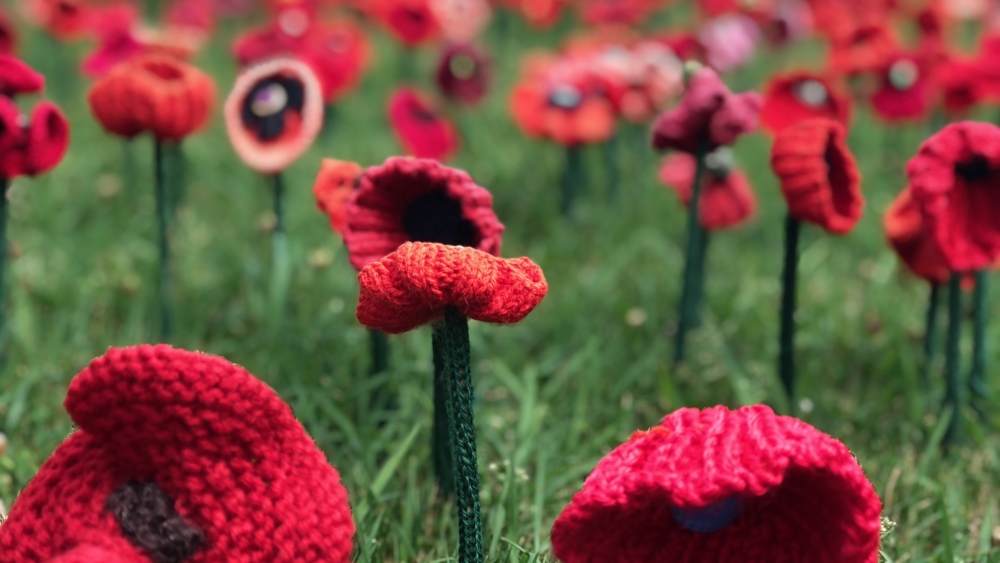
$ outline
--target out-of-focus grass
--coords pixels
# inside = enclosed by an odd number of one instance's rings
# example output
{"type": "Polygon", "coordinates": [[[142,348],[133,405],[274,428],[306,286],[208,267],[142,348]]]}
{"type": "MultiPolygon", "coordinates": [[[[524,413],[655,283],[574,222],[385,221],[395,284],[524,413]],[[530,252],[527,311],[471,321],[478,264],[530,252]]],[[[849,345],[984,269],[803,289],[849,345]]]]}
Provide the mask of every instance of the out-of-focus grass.
{"type": "MultiPolygon", "coordinates": [[[[620,147],[623,176],[620,202],[607,200],[600,147],[586,148],[590,178],[571,221],[556,214],[557,186],[563,155],[554,145],[526,140],[509,119],[505,104],[521,55],[530,47],[556,45],[558,33],[530,33],[516,21],[505,41],[490,33],[498,69],[494,95],[478,110],[451,109],[465,136],[465,148],[455,162],[494,193],[497,213],[507,226],[504,256],[529,255],[545,269],[551,292],[539,308],[520,325],[504,327],[471,324],[486,540],[490,561],[551,561],[548,534],[553,520],[601,456],[677,407],[768,403],[784,410],[775,368],[784,204],[767,166],[770,142],[760,134],[741,140],[735,151],[757,189],[761,210],[753,225],[712,236],[705,322],[692,336],[690,366],[673,374],[668,361],[679,288],[685,215],[672,194],[655,183],[655,157],[645,146],[645,130],[623,127],[620,147]]],[[[430,463],[431,389],[430,335],[426,329],[392,339],[392,370],[376,378],[367,376],[368,338],[354,318],[357,284],[341,243],[315,209],[309,189],[323,155],[374,165],[400,150],[387,127],[383,106],[406,65],[414,62],[426,83],[434,53],[406,54],[377,32],[378,64],[357,91],[337,107],[334,129],[288,172],[290,248],[295,266],[287,327],[275,333],[266,327],[270,237],[259,227],[271,204],[267,182],[241,165],[229,147],[220,118],[183,144],[189,182],[174,225],[176,345],[226,356],[273,385],[342,473],[356,514],[358,561],[441,561],[453,554],[456,534],[452,507],[436,499],[430,463]],[[393,411],[371,409],[373,389],[391,388],[398,398],[393,411]]],[[[964,440],[945,457],[939,447],[941,385],[922,390],[917,376],[926,286],[905,275],[883,239],[880,216],[905,181],[903,164],[930,130],[918,125],[887,131],[860,108],[850,140],[865,175],[866,215],[853,234],[839,239],[807,227],[802,250],[798,353],[804,420],[848,443],[866,469],[896,526],[882,545],[888,562],[1000,562],[1000,443],[997,433],[998,324],[990,328],[992,429],[966,413],[964,440]]],[[[86,84],[66,68],[82,53],[25,30],[24,58],[46,73],[73,126],[72,150],[57,171],[35,180],[16,180],[10,190],[12,257],[6,299],[9,320],[5,363],[0,379],[0,428],[11,440],[8,455],[0,459],[0,496],[8,505],[72,427],[60,404],[69,378],[107,348],[155,340],[157,259],[148,138],[133,142],[140,177],[122,179],[124,143],[99,130],[83,101],[86,84]]],[[[816,64],[821,49],[808,48],[778,57],[765,54],[757,64],[729,79],[741,87],[756,87],[779,65],[816,64]]],[[[236,27],[229,25],[198,61],[226,92],[236,73],[225,48],[236,27]]]]}

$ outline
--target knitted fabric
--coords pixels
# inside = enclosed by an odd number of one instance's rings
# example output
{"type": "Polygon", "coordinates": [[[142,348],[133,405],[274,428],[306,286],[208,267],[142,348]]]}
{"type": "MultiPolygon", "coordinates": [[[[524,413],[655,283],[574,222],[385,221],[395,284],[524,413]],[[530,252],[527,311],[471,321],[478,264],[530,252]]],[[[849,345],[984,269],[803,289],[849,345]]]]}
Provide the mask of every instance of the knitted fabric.
{"type": "Polygon", "coordinates": [[[390,99],[387,108],[389,121],[396,136],[402,145],[406,154],[414,157],[444,161],[449,159],[459,148],[459,138],[455,126],[446,118],[435,111],[427,97],[412,88],[401,88],[394,93],[390,99]]]}
{"type": "Polygon", "coordinates": [[[491,20],[493,11],[490,0],[428,0],[428,6],[440,28],[443,37],[447,43],[454,45],[469,45],[487,28],[491,20]]]}
{"type": "Polygon", "coordinates": [[[367,6],[375,20],[381,23],[389,33],[399,41],[408,47],[413,47],[429,42],[437,37],[441,31],[437,21],[431,9],[429,0],[372,0],[367,6]]]}
{"type": "MultiPolygon", "coordinates": [[[[706,230],[718,230],[736,227],[751,218],[756,212],[757,206],[756,199],[746,176],[742,171],[714,169],[709,167],[703,179],[699,199],[699,221],[706,230]]],[[[672,153],[665,158],[660,168],[659,177],[663,184],[672,188],[681,202],[687,207],[692,197],[696,163],[695,156],[683,153],[672,153]]]]}
{"type": "Polygon", "coordinates": [[[153,483],[175,504],[174,508],[185,524],[203,532],[206,541],[188,561],[192,563],[300,563],[304,561],[346,563],[350,559],[354,529],[346,494],[338,475],[275,392],[241,368],[221,358],[160,345],[113,349],[93,362],[72,380],[64,405],[78,428],[54,453],[14,503],[7,522],[0,526],[0,563],[93,563],[151,563],[152,555],[131,543],[110,507],[121,503],[110,496],[129,482],[153,483]]]}
{"type": "Polygon", "coordinates": [[[744,407],[733,412],[722,406],[703,410],[681,408],[648,432],[638,432],[600,462],[556,521],[552,533],[553,553],[564,563],[681,563],[689,562],[742,563],[877,563],[880,534],[880,500],[846,445],[796,419],[776,415],[766,406],[744,407]]]}
{"type": "Polygon", "coordinates": [[[387,257],[370,265],[359,273],[360,291],[357,318],[364,325],[393,334],[406,332],[442,317],[445,307],[452,306],[470,318],[484,322],[507,324],[519,322],[539,304],[547,292],[547,285],[541,269],[528,258],[501,259],[475,249],[430,243],[406,243],[387,257]]]}
{"type": "Polygon", "coordinates": [[[370,167],[361,178],[358,187],[351,195],[346,206],[346,221],[343,233],[351,264],[359,270],[393,252],[404,242],[431,242],[472,247],[490,254],[499,255],[504,227],[494,214],[492,197],[487,190],[477,185],[466,172],[446,167],[436,161],[405,158],[390,158],[382,166],[370,167]]]}
{"type": "Polygon", "coordinates": [[[950,280],[951,273],[941,251],[927,227],[918,204],[913,200],[910,188],[908,187],[898,195],[884,215],[883,223],[888,242],[907,266],[914,274],[935,284],[945,284],[950,280]]]}
{"type": "Polygon", "coordinates": [[[704,149],[710,152],[723,145],[730,145],[740,136],[753,131],[758,127],[758,116],[762,102],[760,95],[753,92],[732,94],[712,69],[705,67],[697,71],[691,78],[683,97],[677,106],[658,117],[653,126],[652,145],[659,150],[671,149],[693,154],[704,149]]]}
{"type": "Polygon", "coordinates": [[[439,61],[435,75],[436,81],[441,92],[450,99],[469,104],[474,104],[480,101],[487,93],[492,79],[491,64],[486,54],[473,46],[464,45],[451,45],[446,48],[439,61]]]}
{"type": "Polygon", "coordinates": [[[0,54],[14,54],[16,47],[19,34],[12,24],[11,21],[4,8],[0,7],[0,54]]]}
{"type": "Polygon", "coordinates": [[[887,60],[900,51],[900,43],[894,31],[887,22],[888,17],[883,19],[872,19],[863,23],[849,25],[837,31],[831,39],[829,61],[830,68],[839,74],[851,76],[866,72],[877,72],[887,60]]]}
{"type": "Polygon", "coordinates": [[[0,95],[8,97],[24,93],[36,93],[41,91],[45,84],[45,78],[25,63],[13,55],[5,54],[0,54],[0,95]]]}
{"type": "Polygon", "coordinates": [[[351,195],[356,188],[363,173],[361,166],[355,163],[331,159],[324,159],[319,173],[313,187],[313,194],[319,209],[329,217],[332,229],[339,234],[343,234],[347,218],[346,205],[351,195]]]}
{"type": "Polygon", "coordinates": [[[956,272],[971,272],[988,267],[1000,257],[1000,128],[988,123],[961,122],[948,126],[926,141],[908,164],[907,170],[913,198],[920,207],[928,229],[943,254],[950,269],[956,272]]]}
{"type": "Polygon", "coordinates": [[[834,83],[822,75],[806,71],[798,71],[774,77],[769,81],[760,114],[762,127],[773,134],[799,122],[812,118],[823,117],[837,121],[847,126],[851,116],[851,98],[844,95],[834,83]]]}
{"type": "Polygon", "coordinates": [[[144,132],[150,132],[159,140],[179,141],[198,130],[206,123],[215,98],[215,87],[211,78],[197,69],[170,56],[149,54],[131,60],[117,66],[95,83],[87,95],[92,112],[105,129],[114,134],[129,138],[144,132]]]}
{"type": "Polygon", "coordinates": [[[13,101],[0,95],[0,177],[8,179],[23,175],[33,176],[51,169],[61,161],[68,147],[70,134],[69,123],[57,106],[45,100],[36,105],[29,119],[22,115],[13,101]]]}
{"type": "Polygon", "coordinates": [[[925,119],[933,108],[937,91],[936,86],[930,75],[930,69],[911,56],[897,56],[890,60],[880,71],[878,76],[880,84],[878,89],[870,98],[871,105],[877,116],[889,122],[896,122],[908,120],[921,121],[925,119]]]}
{"type": "Polygon", "coordinates": [[[846,144],[846,131],[840,123],[825,118],[818,118],[801,122],[784,130],[776,137],[771,153],[771,166],[780,183],[780,187],[792,216],[799,220],[813,223],[835,234],[847,234],[861,217],[864,203],[860,188],[861,176],[855,161],[846,144]]]}
{"type": "Polygon", "coordinates": [[[264,174],[275,174],[283,170],[299,158],[312,144],[322,128],[324,110],[320,83],[314,72],[305,63],[289,58],[280,58],[263,62],[247,68],[239,76],[225,103],[224,112],[228,136],[235,151],[248,167],[264,174]]]}

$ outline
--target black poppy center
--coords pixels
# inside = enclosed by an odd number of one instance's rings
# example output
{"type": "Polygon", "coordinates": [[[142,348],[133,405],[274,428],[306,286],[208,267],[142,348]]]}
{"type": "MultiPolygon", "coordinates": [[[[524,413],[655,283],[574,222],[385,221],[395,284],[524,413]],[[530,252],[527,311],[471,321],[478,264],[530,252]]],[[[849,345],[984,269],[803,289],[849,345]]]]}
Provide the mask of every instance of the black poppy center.
{"type": "Polygon", "coordinates": [[[301,112],[304,105],[304,88],[301,82],[293,78],[281,76],[273,76],[262,80],[254,86],[244,100],[241,113],[243,124],[257,135],[260,140],[269,141],[279,138],[285,130],[285,114],[289,111],[301,112]]]}
{"type": "Polygon", "coordinates": [[[414,200],[406,209],[403,219],[403,228],[413,242],[427,242],[458,246],[476,246],[475,229],[472,223],[463,217],[460,202],[449,197],[442,191],[433,191],[414,200]]]}
{"type": "Polygon", "coordinates": [[[983,156],[975,155],[972,159],[957,163],[954,170],[956,175],[968,184],[972,184],[990,179],[994,172],[989,163],[983,156]]]}
{"type": "Polygon", "coordinates": [[[204,533],[184,520],[175,510],[174,501],[153,482],[142,483],[135,481],[129,481],[114,491],[108,498],[105,506],[114,516],[124,536],[134,545],[143,550],[157,563],[183,563],[205,544],[204,533]]]}

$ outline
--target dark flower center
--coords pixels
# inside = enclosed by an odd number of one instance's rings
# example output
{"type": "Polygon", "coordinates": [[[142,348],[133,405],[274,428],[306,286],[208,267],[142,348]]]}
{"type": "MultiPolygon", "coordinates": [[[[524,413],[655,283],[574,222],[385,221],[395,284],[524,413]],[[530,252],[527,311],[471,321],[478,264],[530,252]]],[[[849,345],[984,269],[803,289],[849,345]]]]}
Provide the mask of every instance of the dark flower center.
{"type": "Polygon", "coordinates": [[[736,521],[743,512],[744,502],[741,498],[733,496],[716,502],[702,508],[686,509],[671,507],[671,512],[677,522],[687,530],[699,533],[710,533],[720,531],[736,521]]]}
{"type": "Polygon", "coordinates": [[[427,242],[458,246],[476,246],[475,229],[472,223],[463,217],[460,202],[447,196],[443,191],[432,191],[414,200],[406,209],[403,219],[403,228],[413,242],[427,242]]]}
{"type": "Polygon", "coordinates": [[[273,76],[262,80],[256,85],[245,98],[241,113],[241,119],[246,127],[256,133],[257,137],[263,141],[270,141],[279,138],[284,131],[286,112],[290,110],[301,112],[304,105],[304,88],[301,82],[295,79],[281,76],[273,76]]]}
{"type": "Polygon", "coordinates": [[[129,481],[114,491],[108,498],[105,506],[114,516],[124,536],[134,545],[143,550],[157,563],[181,563],[190,557],[205,544],[205,537],[202,531],[186,522],[175,510],[174,501],[153,482],[141,483],[134,481],[129,481]]]}
{"type": "Polygon", "coordinates": [[[834,142],[833,134],[831,133],[824,156],[828,171],[828,178],[832,193],[832,203],[837,213],[843,216],[851,216],[855,202],[854,196],[850,189],[851,180],[848,171],[848,162],[843,153],[838,150],[834,142]]]}
{"type": "Polygon", "coordinates": [[[954,168],[955,175],[963,180],[968,184],[972,184],[990,179],[995,172],[985,158],[979,155],[975,155],[972,159],[957,163],[954,168]]]}
{"type": "Polygon", "coordinates": [[[560,85],[553,88],[550,92],[548,98],[548,105],[562,109],[571,110],[580,106],[583,101],[583,96],[580,90],[573,86],[567,85],[560,85]]]}

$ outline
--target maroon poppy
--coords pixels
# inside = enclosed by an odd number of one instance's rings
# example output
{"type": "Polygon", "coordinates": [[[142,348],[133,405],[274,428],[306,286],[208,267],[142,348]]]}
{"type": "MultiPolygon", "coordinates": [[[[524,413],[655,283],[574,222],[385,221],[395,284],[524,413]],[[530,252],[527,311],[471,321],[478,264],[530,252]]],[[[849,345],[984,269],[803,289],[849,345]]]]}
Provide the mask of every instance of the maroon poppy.
{"type": "MultiPolygon", "coordinates": [[[[722,148],[706,157],[706,171],[702,181],[699,203],[699,221],[706,230],[720,230],[738,226],[754,215],[757,207],[756,199],[745,174],[735,168],[727,148],[722,148]]],[[[693,155],[682,153],[673,153],[664,159],[659,175],[661,182],[674,190],[682,203],[686,206],[690,204],[696,171],[696,161],[693,155]]]]}
{"type": "Polygon", "coordinates": [[[878,73],[879,87],[869,100],[877,116],[889,122],[908,120],[923,120],[931,110],[934,99],[935,86],[929,75],[928,69],[915,57],[903,55],[894,58],[878,73]]]}
{"type": "Polygon", "coordinates": [[[952,271],[964,273],[977,271],[995,263],[1000,255],[1000,128],[991,124],[965,121],[949,125],[926,141],[908,165],[907,170],[913,198],[919,205],[928,228],[952,271]]]}
{"type": "Polygon", "coordinates": [[[788,127],[803,120],[820,117],[832,119],[847,125],[850,121],[851,109],[851,100],[822,75],[804,71],[798,71],[772,78],[768,85],[760,115],[762,126],[767,130],[775,134],[788,127]]]}
{"type": "Polygon", "coordinates": [[[476,184],[466,172],[446,167],[433,159],[389,158],[384,165],[369,168],[360,179],[357,189],[352,192],[346,206],[346,221],[342,232],[352,265],[359,270],[393,252],[404,242],[431,242],[455,246],[469,246],[498,257],[504,228],[493,211],[491,193],[476,184]]]}
{"type": "Polygon", "coordinates": [[[396,91],[391,98],[388,107],[389,121],[397,137],[402,144],[406,153],[417,158],[427,158],[444,161],[456,152],[459,142],[456,130],[452,123],[437,113],[425,97],[415,90],[408,88],[403,88],[396,91]]]}
{"type": "Polygon", "coordinates": [[[456,45],[448,46],[442,56],[437,68],[436,77],[439,88],[448,98],[469,104],[474,104],[481,100],[487,93],[491,78],[491,67],[490,62],[486,55],[471,45],[456,45]]]}

